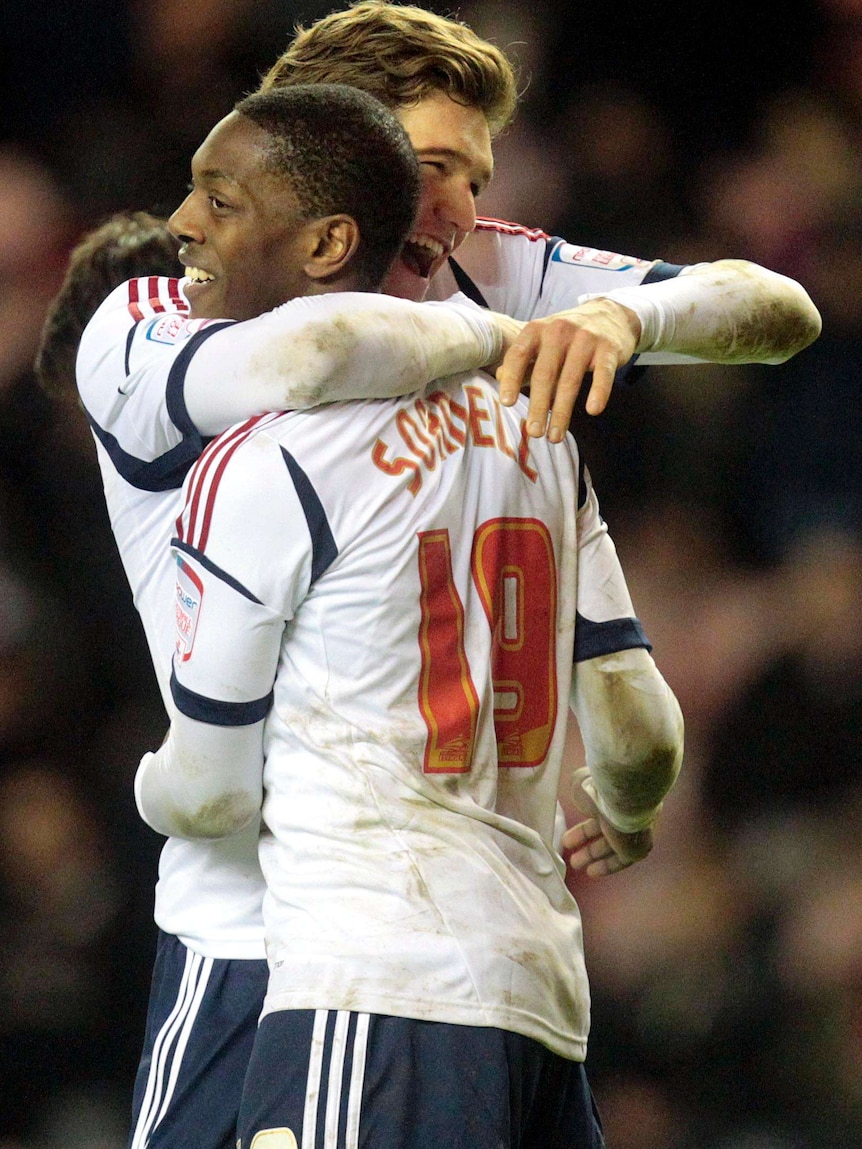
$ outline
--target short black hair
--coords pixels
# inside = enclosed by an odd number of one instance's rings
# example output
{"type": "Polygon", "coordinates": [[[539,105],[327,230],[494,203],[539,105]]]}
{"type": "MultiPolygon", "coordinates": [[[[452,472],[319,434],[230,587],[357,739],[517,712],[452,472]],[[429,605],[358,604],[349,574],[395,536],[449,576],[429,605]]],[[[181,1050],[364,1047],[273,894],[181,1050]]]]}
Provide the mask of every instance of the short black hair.
{"type": "Polygon", "coordinates": [[[343,212],[357,221],[360,233],[360,247],[355,259],[362,286],[368,290],[378,288],[412,227],[418,208],[420,189],[419,166],[408,136],[396,118],[374,97],[346,85],[336,84],[301,85],[255,93],[239,101],[234,109],[268,133],[272,141],[269,157],[272,172],[287,177],[304,213],[309,220],[343,212]]]}
{"type": "Polygon", "coordinates": [[[116,213],[84,235],[71,251],[64,281],[49,307],[41,331],[34,368],[41,389],[52,398],[66,400],[77,397],[75,365],[80,338],[87,323],[105,298],[122,283],[135,277],[149,275],[180,276],[181,270],[177,255],[178,244],[169,231],[166,221],[142,211],[116,213]]]}

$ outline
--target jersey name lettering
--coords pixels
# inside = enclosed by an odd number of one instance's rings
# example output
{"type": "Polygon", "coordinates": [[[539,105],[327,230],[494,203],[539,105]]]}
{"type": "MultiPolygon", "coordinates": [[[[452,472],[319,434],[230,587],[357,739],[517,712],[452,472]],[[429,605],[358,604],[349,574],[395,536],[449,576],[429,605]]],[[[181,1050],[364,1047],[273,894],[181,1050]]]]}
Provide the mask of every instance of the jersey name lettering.
{"type": "Polygon", "coordinates": [[[422,487],[423,469],[434,471],[437,463],[463,448],[469,439],[476,447],[496,449],[515,462],[531,482],[536,482],[537,473],[529,464],[529,439],[522,419],[520,441],[516,450],[509,441],[500,402],[476,384],[466,384],[463,389],[468,402],[466,407],[444,392],[435,392],[423,399],[415,399],[410,407],[397,412],[396,423],[402,442],[411,454],[391,456],[391,447],[378,437],[371,452],[373,464],[388,475],[400,476],[406,471],[413,472],[407,488],[414,497],[422,487]]]}

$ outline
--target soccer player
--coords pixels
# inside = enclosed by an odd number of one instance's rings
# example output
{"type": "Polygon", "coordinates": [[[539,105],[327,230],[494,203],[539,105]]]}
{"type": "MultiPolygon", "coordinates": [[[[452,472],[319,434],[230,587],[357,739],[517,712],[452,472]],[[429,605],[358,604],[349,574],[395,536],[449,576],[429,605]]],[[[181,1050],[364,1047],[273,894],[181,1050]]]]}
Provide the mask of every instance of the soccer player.
{"type": "MultiPolygon", "coordinates": [[[[511,404],[532,364],[529,422],[534,431],[545,426],[554,376],[562,380],[553,404],[551,435],[562,435],[585,370],[592,369],[591,410],[601,409],[616,371],[638,350],[641,362],[666,361],[682,354],[704,359],[781,361],[816,335],[820,319],[800,285],[745,263],[680,270],[658,261],[633,260],[549,239],[541,232],[481,221],[458,249],[458,264],[446,260],[475,220],[474,193],[489,171],[485,146],[515,105],[515,82],[505,57],[460,25],[412,8],[364,4],[317,24],[300,37],[279,66],[284,78],[307,57],[309,80],[325,80],[327,69],[342,68],[359,88],[378,81],[396,112],[422,111],[406,125],[419,152],[423,175],[422,200],[410,252],[397,272],[406,295],[421,295],[434,272],[431,294],[447,294],[455,274],[470,293],[531,321],[500,369],[502,400],[511,404]],[[573,309],[583,294],[601,294],[608,282],[634,288],[624,307],[603,297],[588,301],[558,319],[534,319],[560,308],[573,309]],[[462,111],[479,142],[463,138],[462,111]],[[352,47],[341,33],[355,21],[352,47]]],[[[332,361],[322,338],[308,338],[295,375],[311,372],[308,389],[280,377],[286,357],[273,346],[274,317],[209,334],[185,322],[181,285],[137,283],[138,300],[121,291],[104,307],[81,362],[81,384],[100,447],[114,522],[162,684],[168,683],[169,661],[154,611],[162,540],[152,509],[181,478],[206,439],[237,419],[265,410],[343,396],[346,379],[360,392],[362,384],[350,373],[372,361],[368,394],[390,351],[405,363],[394,327],[376,356],[332,361]],[[131,380],[117,396],[117,379],[126,380],[126,344],[131,332],[131,380]]],[[[259,1009],[263,948],[260,904],[263,888],[250,831],[231,842],[167,842],[157,887],[156,919],[163,933],[180,939],[191,982],[178,980],[174,990],[177,1014],[151,1026],[141,1072],[152,1070],[148,1125],[138,1144],[181,1145],[182,1109],[188,1103],[198,1145],[204,1133],[194,1124],[203,1082],[244,1028],[249,1045],[259,1009]],[[229,1007],[217,986],[230,982],[229,1007]]],[[[205,1132],[212,1146],[230,1145],[229,1111],[236,1112],[236,1071],[214,1069],[205,1132]]],[[[376,308],[381,297],[366,297],[366,308],[376,308]]],[[[402,389],[414,385],[402,370],[402,389]]]]}
{"type": "MultiPolygon", "coordinates": [[[[649,830],[682,762],[682,721],[676,701],[654,665],[574,440],[555,445],[526,435],[527,402],[504,408],[489,377],[467,373],[398,400],[345,402],[305,413],[270,414],[248,420],[215,439],[189,474],[175,541],[176,594],[162,606],[177,628],[172,687],[176,706],[167,743],[143,760],[135,781],[139,810],[163,834],[215,839],[257,827],[263,801],[260,858],[268,886],[263,913],[271,976],[240,1105],[239,1147],[326,1145],[334,1149],[599,1149],[603,1142],[584,1071],[590,1011],[580,920],[553,837],[570,687],[586,747],[590,790],[608,823],[630,837],[649,830]]],[[[194,207],[184,207],[172,220],[179,232],[194,232],[194,207]]],[[[291,89],[251,97],[245,109],[291,89]]]]}
{"type": "MultiPolygon", "coordinates": [[[[162,625],[157,607],[174,582],[167,550],[184,475],[202,448],[204,437],[231,424],[238,403],[260,410],[313,403],[351,385],[380,396],[493,358],[501,343],[497,322],[471,305],[424,305],[356,290],[375,285],[385,269],[383,239],[393,256],[412,219],[418,176],[415,158],[400,127],[374,99],[352,89],[318,86],[281,97],[291,111],[290,131],[275,138],[246,115],[229,116],[200,150],[193,164],[194,186],[180,217],[194,226],[195,238],[183,235],[182,259],[199,265],[191,280],[136,278],[111,292],[85,329],[78,354],[79,391],[93,430],[111,521],[148,641],[166,704],[171,709],[169,682],[173,629],[162,625]],[[213,322],[213,316],[255,317],[300,289],[324,294],[288,303],[247,322],[213,322]],[[296,155],[287,175],[277,166],[279,144],[296,155]]],[[[173,839],[163,850],[156,901],[160,937],[144,1052],[135,1091],[133,1145],[233,1145],[240,1090],[266,981],[260,905],[263,885],[256,856],[256,827],[232,840],[203,847],[173,839]]],[[[128,233],[108,228],[85,240],[75,255],[41,349],[40,362],[63,376],[96,293],[106,290],[105,269],[128,269],[128,233]]]]}
{"type": "Polygon", "coordinates": [[[549,434],[552,440],[561,438],[585,370],[594,372],[586,409],[594,415],[604,408],[614,380],[620,311],[577,307],[588,295],[618,300],[637,315],[638,351],[650,351],[649,362],[678,362],[680,354],[725,363],[782,362],[812,342],[820,332],[820,316],[800,284],[744,260],[729,259],[687,267],[595,250],[591,245],[550,237],[539,229],[476,217],[476,199],[493,174],[493,137],[513,118],[517,100],[515,76],[506,55],[462,23],[413,6],[363,0],[301,30],[264,78],[262,88],[297,83],[344,82],[372,93],[392,109],[405,127],[420,158],[424,192],[415,228],[385,287],[402,296],[444,298],[457,289],[497,311],[528,322],[498,373],[504,401],[513,401],[529,367],[533,370],[529,433],[544,434],[549,385],[557,387],[549,434]],[[598,330],[605,339],[597,348],[591,340],[598,330]]]}

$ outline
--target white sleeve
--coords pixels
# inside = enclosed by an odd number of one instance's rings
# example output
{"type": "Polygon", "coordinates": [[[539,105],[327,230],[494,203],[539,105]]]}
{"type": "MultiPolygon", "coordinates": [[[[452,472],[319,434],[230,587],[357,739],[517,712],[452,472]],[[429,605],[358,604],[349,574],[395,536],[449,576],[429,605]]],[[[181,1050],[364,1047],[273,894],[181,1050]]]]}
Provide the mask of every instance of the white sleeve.
{"type": "Polygon", "coordinates": [[[578,600],[575,639],[575,661],[569,702],[579,724],[591,778],[584,784],[606,818],[621,831],[632,832],[649,826],[655,818],[663,798],[675,779],[682,761],[683,723],[676,699],[659,673],[649,653],[649,644],[635,613],[617,553],[600,513],[589,475],[585,474],[578,524],[578,600]]]}
{"type": "Polygon", "coordinates": [[[239,450],[230,458],[230,436],[224,436],[211,445],[187,480],[186,505],[175,540],[176,586],[174,602],[164,604],[175,614],[177,630],[171,689],[176,710],[165,745],[142,760],[136,779],[136,800],[143,819],[158,832],[177,837],[221,837],[241,830],[259,813],[262,796],[263,727],[271,702],[285,624],[310,584],[312,546],[306,520],[278,444],[264,436],[257,439],[254,451],[239,450]],[[201,499],[207,503],[206,516],[196,516],[201,499]]]}
{"type": "Polygon", "coordinates": [[[294,300],[245,323],[188,320],[182,311],[169,312],[166,305],[144,311],[128,299],[136,280],[116,290],[98,310],[82,335],[77,366],[79,392],[93,429],[123,476],[136,485],[167,481],[154,464],[170,451],[176,451],[176,471],[200,453],[202,437],[215,435],[244,418],[267,411],[303,408],[346,398],[382,398],[409,393],[442,376],[483,366],[498,357],[502,337],[496,318],[466,303],[419,304],[372,293],[337,293],[294,300]]]}
{"type": "Polygon", "coordinates": [[[638,648],[601,656],[576,664],[571,687],[570,704],[578,720],[590,776],[583,785],[610,823],[623,832],[632,833],[650,826],[656,817],[664,797],[678,776],[683,754],[683,718],[677,701],[646,649],[638,648]]]}
{"type": "Polygon", "coordinates": [[[589,473],[584,470],[577,524],[578,538],[578,580],[574,659],[576,664],[595,657],[634,647],[649,648],[649,642],[636,616],[614,543],[601,516],[589,473]]]}
{"type": "Polygon", "coordinates": [[[494,317],[466,303],[419,304],[379,294],[338,293],[295,300],[253,320],[232,326],[203,343],[189,364],[184,383],[185,403],[191,420],[203,435],[216,434],[237,421],[262,411],[310,408],[324,402],[358,398],[390,398],[420,389],[435,379],[488,364],[500,354],[501,334],[494,317]]]}
{"type": "Polygon", "coordinates": [[[820,334],[820,315],[806,292],[796,281],[755,264],[740,260],[722,260],[684,268],[676,278],[636,286],[628,286],[582,296],[579,302],[604,297],[615,301],[635,312],[641,323],[641,338],[637,348],[642,363],[693,361],[735,364],[754,362],[775,364],[783,362],[812,342],[820,334]]]}

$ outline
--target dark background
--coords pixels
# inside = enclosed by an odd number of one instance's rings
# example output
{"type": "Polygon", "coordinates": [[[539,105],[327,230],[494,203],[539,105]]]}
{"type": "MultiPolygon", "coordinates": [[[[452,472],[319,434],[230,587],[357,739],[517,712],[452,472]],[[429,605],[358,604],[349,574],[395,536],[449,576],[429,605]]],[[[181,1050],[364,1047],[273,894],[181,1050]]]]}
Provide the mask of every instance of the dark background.
{"type": "MultiPolygon", "coordinates": [[[[578,413],[576,429],[659,664],[681,700],[687,721],[687,761],[649,861],[614,879],[572,882],[582,908],[595,1005],[589,1067],[612,1149],[849,1149],[862,1143],[862,962],[860,518],[862,419],[858,370],[862,317],[862,2],[572,4],[568,2],[464,4],[459,15],[517,58],[525,91],[518,124],[497,143],[498,174],[481,208],[591,246],[680,262],[744,256],[801,280],[825,317],[822,339],[783,367],[660,369],[618,394],[598,421],[578,413]]],[[[142,636],[107,524],[92,444],[80,416],[55,410],[36,388],[30,367],[45,308],[59,283],[70,247],[83,231],[120,207],[168,212],[184,197],[192,150],[283,49],[297,20],[313,20],[332,6],[256,0],[81,0],[63,5],[17,0],[2,7],[0,196],[0,1149],[114,1149],[124,1143],[132,1077],[141,1040],[155,934],[151,919],[159,840],[137,821],[130,784],[141,753],[160,742],[165,724],[142,636]]]]}

